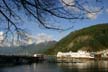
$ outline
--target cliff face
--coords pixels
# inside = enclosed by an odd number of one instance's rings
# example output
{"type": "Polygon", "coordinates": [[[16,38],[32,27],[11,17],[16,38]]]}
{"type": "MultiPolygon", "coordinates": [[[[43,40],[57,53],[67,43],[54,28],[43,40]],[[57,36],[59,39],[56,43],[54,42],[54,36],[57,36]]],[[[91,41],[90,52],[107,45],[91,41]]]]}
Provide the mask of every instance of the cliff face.
{"type": "Polygon", "coordinates": [[[106,49],[108,49],[108,24],[99,24],[97,25],[96,25],[89,27],[79,30],[72,32],[67,36],[59,41],[54,47],[49,49],[47,52],[47,53],[51,54],[55,54],[59,51],[65,52],[69,51],[73,51],[75,52],[79,50],[90,51],[95,51],[93,52],[98,51],[100,51],[106,49]]]}

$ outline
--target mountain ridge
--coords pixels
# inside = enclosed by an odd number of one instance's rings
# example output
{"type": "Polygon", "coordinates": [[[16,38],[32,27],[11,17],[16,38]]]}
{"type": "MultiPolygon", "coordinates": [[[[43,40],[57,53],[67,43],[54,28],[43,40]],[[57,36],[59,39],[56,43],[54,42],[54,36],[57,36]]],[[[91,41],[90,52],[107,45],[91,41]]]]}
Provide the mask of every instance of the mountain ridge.
{"type": "Polygon", "coordinates": [[[79,50],[93,51],[94,52],[99,51],[105,49],[107,49],[108,47],[108,24],[98,24],[96,25],[95,25],[81,29],[76,31],[72,32],[68,35],[59,41],[54,47],[49,49],[46,53],[47,54],[55,54],[59,51],[65,52],[69,51],[73,51],[75,52],[79,50]]]}

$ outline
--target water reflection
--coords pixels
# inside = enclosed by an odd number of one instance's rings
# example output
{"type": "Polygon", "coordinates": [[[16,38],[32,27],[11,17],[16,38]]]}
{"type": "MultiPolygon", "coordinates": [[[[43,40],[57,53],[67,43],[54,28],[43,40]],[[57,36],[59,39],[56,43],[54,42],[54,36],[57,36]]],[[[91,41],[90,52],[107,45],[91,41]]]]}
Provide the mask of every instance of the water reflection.
{"type": "Polygon", "coordinates": [[[69,72],[108,72],[108,61],[86,61],[88,62],[80,63],[58,63],[58,65],[61,69],[62,67],[63,72],[68,72],[65,70],[69,70],[69,72]]]}
{"type": "Polygon", "coordinates": [[[0,72],[61,72],[57,66],[57,64],[51,63],[53,64],[49,63],[35,63],[33,64],[25,65],[11,66],[7,67],[9,66],[3,67],[0,68],[0,72]]]}
{"type": "Polygon", "coordinates": [[[35,63],[27,65],[23,65],[11,66],[0,67],[0,72],[108,72],[108,61],[87,61],[89,62],[79,63],[35,63]]]}
{"type": "Polygon", "coordinates": [[[57,64],[51,63],[41,63],[37,64],[35,63],[30,66],[33,68],[33,72],[60,72],[59,68],[58,68],[57,64]]]}

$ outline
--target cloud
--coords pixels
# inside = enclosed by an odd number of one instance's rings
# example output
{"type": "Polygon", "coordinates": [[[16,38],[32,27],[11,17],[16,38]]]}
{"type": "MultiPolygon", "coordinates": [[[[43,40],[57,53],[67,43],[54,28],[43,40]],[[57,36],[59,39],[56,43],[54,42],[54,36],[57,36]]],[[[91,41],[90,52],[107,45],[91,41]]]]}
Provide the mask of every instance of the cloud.
{"type": "MultiPolygon", "coordinates": [[[[29,35],[29,33],[27,39],[23,40],[22,39],[22,43],[27,44],[31,44],[36,43],[37,44],[45,42],[52,41],[54,40],[51,35],[44,33],[40,33],[36,35],[29,35]]],[[[17,44],[16,41],[15,44],[17,44]]]]}
{"type": "Polygon", "coordinates": [[[3,34],[3,32],[0,32],[0,42],[4,39],[3,34]]]}
{"type": "Polygon", "coordinates": [[[97,13],[87,13],[87,17],[90,19],[96,19],[97,17],[97,13]]]}
{"type": "Polygon", "coordinates": [[[62,4],[66,10],[70,10],[70,12],[81,12],[79,11],[81,10],[74,6],[75,4],[75,0],[60,0],[62,4]]]}
{"type": "Polygon", "coordinates": [[[74,5],[75,4],[74,0],[62,0],[63,4],[66,5],[74,5]]]}
{"type": "Polygon", "coordinates": [[[44,42],[52,41],[53,40],[52,36],[44,33],[41,33],[37,35],[35,39],[36,39],[36,44],[44,42]]]}
{"type": "MultiPolygon", "coordinates": [[[[87,18],[92,19],[96,19],[97,17],[101,12],[101,7],[97,6],[89,5],[88,6],[86,2],[84,5],[80,5],[84,8],[85,11],[83,11],[77,7],[75,4],[76,4],[75,1],[76,0],[60,0],[64,7],[66,9],[70,11],[70,13],[80,14],[80,13],[84,14],[82,13],[84,12],[87,18]],[[74,7],[74,5],[75,5],[75,6],[74,7]]],[[[88,0],[87,2],[89,2],[88,0]]],[[[80,2],[80,1],[79,0],[79,2],[80,2]]],[[[83,2],[83,1],[82,0],[82,2],[83,2]]],[[[85,1],[84,0],[84,2],[85,2],[85,1]]],[[[108,10],[107,11],[108,13],[108,10]]]]}
{"type": "Polygon", "coordinates": [[[90,19],[96,19],[99,14],[101,14],[100,8],[98,7],[86,6],[84,6],[84,9],[90,12],[87,12],[86,16],[90,19]]]}
{"type": "Polygon", "coordinates": [[[0,35],[3,35],[3,32],[1,30],[0,35]]]}

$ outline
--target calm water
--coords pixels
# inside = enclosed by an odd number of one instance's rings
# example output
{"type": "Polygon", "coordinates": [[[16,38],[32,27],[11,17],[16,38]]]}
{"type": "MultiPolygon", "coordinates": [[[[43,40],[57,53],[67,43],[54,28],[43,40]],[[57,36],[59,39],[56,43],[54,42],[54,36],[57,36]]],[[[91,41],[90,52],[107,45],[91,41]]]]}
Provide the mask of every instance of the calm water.
{"type": "Polygon", "coordinates": [[[83,63],[36,63],[27,65],[23,65],[9,66],[0,66],[0,72],[108,72],[108,61],[99,61],[97,62],[91,61],[83,63]]]}

